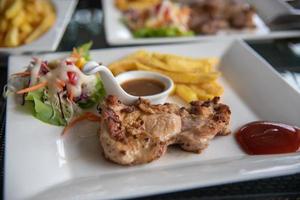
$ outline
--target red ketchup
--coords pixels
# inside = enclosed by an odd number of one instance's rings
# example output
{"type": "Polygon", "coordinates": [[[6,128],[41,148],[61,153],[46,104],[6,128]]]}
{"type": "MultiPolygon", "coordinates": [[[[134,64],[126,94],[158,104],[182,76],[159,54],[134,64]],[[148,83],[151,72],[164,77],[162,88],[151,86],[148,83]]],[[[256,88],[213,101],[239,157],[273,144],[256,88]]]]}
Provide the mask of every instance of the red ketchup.
{"type": "Polygon", "coordinates": [[[245,152],[251,155],[272,154],[276,154],[296,152],[300,146],[300,128],[280,123],[263,121],[258,121],[247,124],[240,128],[236,134],[236,138],[238,142],[242,148],[245,152]]]}

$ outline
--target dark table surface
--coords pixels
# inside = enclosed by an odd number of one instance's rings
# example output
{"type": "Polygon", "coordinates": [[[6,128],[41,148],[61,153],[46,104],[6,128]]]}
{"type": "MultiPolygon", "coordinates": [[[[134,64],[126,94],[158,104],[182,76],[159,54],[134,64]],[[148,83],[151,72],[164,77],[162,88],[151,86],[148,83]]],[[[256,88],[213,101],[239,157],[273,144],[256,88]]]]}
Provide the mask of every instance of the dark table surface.
{"type": "MultiPolygon", "coordinates": [[[[140,198],[141,199],[191,199],[240,199],[277,200],[300,199],[300,173],[287,176],[277,177],[222,185],[172,193],[158,195],[140,198]]],[[[93,1],[81,0],[78,5],[70,23],[69,24],[57,51],[70,51],[73,47],[88,41],[93,40],[93,49],[107,48],[111,47],[106,43],[103,25],[103,15],[100,1],[93,1]]],[[[249,45],[268,61],[271,65],[283,75],[293,87],[300,90],[300,54],[297,49],[300,49],[300,36],[299,38],[262,40],[256,41],[247,41],[249,45]]],[[[0,101],[0,118],[1,122],[0,131],[0,140],[1,144],[0,148],[1,174],[1,188],[3,191],[3,179],[5,172],[4,168],[5,130],[5,100],[1,96],[0,101]]],[[[2,89],[6,83],[7,71],[7,67],[8,55],[0,55],[0,91],[2,95],[2,89]]]]}

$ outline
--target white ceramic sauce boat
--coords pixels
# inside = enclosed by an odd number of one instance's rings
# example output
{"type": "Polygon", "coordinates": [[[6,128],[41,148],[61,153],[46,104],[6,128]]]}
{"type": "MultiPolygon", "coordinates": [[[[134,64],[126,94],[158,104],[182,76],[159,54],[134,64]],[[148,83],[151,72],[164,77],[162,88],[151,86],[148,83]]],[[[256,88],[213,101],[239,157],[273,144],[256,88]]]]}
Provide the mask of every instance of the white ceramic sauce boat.
{"type": "Polygon", "coordinates": [[[104,85],[105,90],[107,95],[114,95],[118,97],[124,104],[131,104],[135,102],[139,97],[129,94],[125,91],[123,89],[120,85],[125,82],[136,79],[152,79],[156,80],[160,82],[165,86],[165,90],[162,92],[154,95],[144,96],[140,96],[143,98],[150,100],[151,103],[156,104],[160,104],[165,102],[169,94],[172,92],[174,85],[173,81],[169,77],[162,75],[158,73],[146,71],[130,71],[122,73],[115,77],[111,72],[106,66],[100,65],[94,61],[90,61],[84,65],[83,70],[82,68],[83,73],[88,75],[93,74],[99,72],[104,85]]]}

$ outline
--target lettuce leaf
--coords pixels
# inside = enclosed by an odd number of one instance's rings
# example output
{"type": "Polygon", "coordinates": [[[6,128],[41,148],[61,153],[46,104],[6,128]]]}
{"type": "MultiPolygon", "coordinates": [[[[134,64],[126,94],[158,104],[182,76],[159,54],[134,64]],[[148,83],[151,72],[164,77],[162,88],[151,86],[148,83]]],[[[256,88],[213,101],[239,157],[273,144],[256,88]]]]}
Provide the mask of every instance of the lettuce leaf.
{"type": "MultiPolygon", "coordinates": [[[[67,125],[67,121],[64,119],[62,117],[59,109],[52,106],[48,103],[44,103],[48,96],[44,92],[44,88],[28,93],[25,98],[25,103],[26,107],[30,110],[33,116],[42,121],[46,123],[58,126],[63,126],[67,125]]],[[[91,90],[93,91],[88,94],[91,94],[87,99],[77,102],[78,106],[84,109],[89,108],[93,106],[97,103],[105,96],[105,92],[103,84],[100,78],[101,77],[97,77],[95,85],[91,90]]],[[[77,48],[76,48],[80,55],[85,58],[86,61],[88,61],[92,58],[90,58],[89,50],[92,45],[92,41],[84,44],[77,48]]]]}
{"type": "Polygon", "coordinates": [[[195,34],[191,31],[185,32],[180,31],[178,28],[174,27],[163,27],[161,28],[142,28],[137,30],[133,32],[134,37],[138,38],[153,37],[168,37],[185,36],[191,36],[195,34]]]}
{"type": "Polygon", "coordinates": [[[100,78],[98,77],[97,77],[95,86],[91,96],[85,100],[83,100],[76,103],[80,106],[80,107],[84,109],[89,108],[93,106],[101,100],[105,96],[105,92],[103,84],[100,78]]]}
{"type": "Polygon", "coordinates": [[[42,99],[44,94],[43,95],[43,90],[35,90],[37,91],[29,92],[27,95],[25,99],[25,103],[29,108],[31,111],[33,116],[42,121],[49,124],[60,126],[64,126],[66,125],[66,121],[61,117],[60,113],[51,107],[50,105],[43,103],[42,99]]]}
{"type": "Polygon", "coordinates": [[[91,59],[89,51],[91,48],[93,44],[93,43],[91,40],[90,42],[83,44],[80,46],[76,48],[82,57],[84,57],[86,61],[90,61],[91,59]]]}

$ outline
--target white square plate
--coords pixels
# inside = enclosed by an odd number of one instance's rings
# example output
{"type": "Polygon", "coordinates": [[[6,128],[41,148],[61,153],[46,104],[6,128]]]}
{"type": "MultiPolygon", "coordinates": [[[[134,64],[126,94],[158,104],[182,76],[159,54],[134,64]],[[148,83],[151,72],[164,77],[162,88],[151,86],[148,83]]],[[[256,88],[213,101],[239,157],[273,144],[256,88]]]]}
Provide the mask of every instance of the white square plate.
{"type": "Polygon", "coordinates": [[[18,54],[23,52],[44,51],[52,51],[56,50],[57,47],[71,18],[74,10],[77,4],[78,0],[52,0],[52,2],[55,8],[56,12],[56,21],[54,25],[44,34],[36,40],[28,44],[13,48],[8,48],[0,47],[0,52],[7,53],[18,54]]]}
{"type": "Polygon", "coordinates": [[[235,38],[244,39],[257,39],[275,37],[292,37],[300,35],[300,31],[276,31],[274,32],[270,30],[263,20],[268,20],[270,16],[274,16],[281,13],[286,13],[288,11],[284,4],[276,2],[282,0],[268,0],[268,3],[264,3],[259,0],[245,0],[255,6],[260,6],[257,10],[258,14],[254,16],[254,21],[256,25],[256,29],[251,30],[247,29],[240,31],[233,30],[227,31],[222,31],[215,35],[207,35],[201,36],[201,35],[185,37],[175,37],[153,38],[134,38],[131,33],[129,29],[125,26],[121,19],[122,15],[120,11],[116,8],[114,4],[115,0],[102,0],[102,5],[104,13],[104,20],[105,34],[107,42],[111,45],[123,45],[163,43],[168,43],[194,41],[212,41],[217,39],[220,40],[226,40],[235,38]],[[265,13],[268,13],[267,17],[265,13]]]}
{"type": "MultiPolygon", "coordinates": [[[[13,96],[8,96],[7,103],[6,144],[5,161],[5,198],[10,200],[21,199],[99,199],[126,198],[201,187],[220,184],[300,172],[300,152],[282,155],[248,156],[241,150],[235,141],[234,134],[228,136],[215,138],[204,152],[200,155],[182,151],[171,147],[163,158],[149,164],[127,167],[117,165],[105,160],[102,155],[96,134],[97,124],[82,123],[72,130],[65,139],[60,138],[62,128],[48,125],[37,120],[23,110],[21,106],[15,103],[13,96]]],[[[243,124],[256,120],[271,120],[300,126],[300,94],[286,83],[274,69],[243,42],[238,41],[232,44],[228,42],[218,43],[189,44],[145,47],[134,47],[92,51],[92,57],[97,61],[107,64],[142,48],[147,50],[196,57],[203,57],[212,56],[221,57],[220,70],[223,75],[220,81],[226,90],[221,100],[230,106],[232,113],[231,127],[233,134],[243,124]]],[[[9,75],[23,69],[31,59],[29,56],[12,56],[9,60],[9,75]]],[[[41,55],[46,59],[58,58],[66,53],[57,53],[41,55]]],[[[175,97],[168,100],[180,103],[175,97]]]]}

